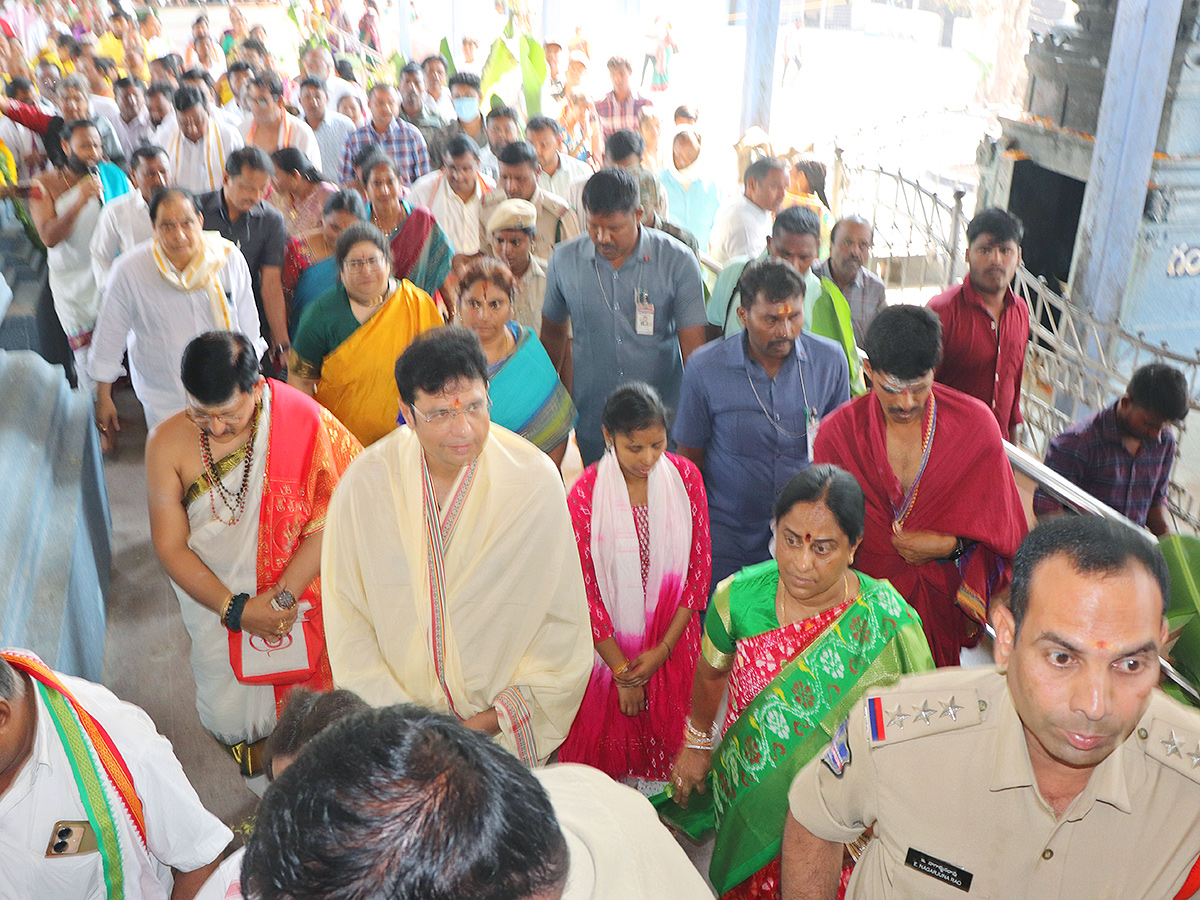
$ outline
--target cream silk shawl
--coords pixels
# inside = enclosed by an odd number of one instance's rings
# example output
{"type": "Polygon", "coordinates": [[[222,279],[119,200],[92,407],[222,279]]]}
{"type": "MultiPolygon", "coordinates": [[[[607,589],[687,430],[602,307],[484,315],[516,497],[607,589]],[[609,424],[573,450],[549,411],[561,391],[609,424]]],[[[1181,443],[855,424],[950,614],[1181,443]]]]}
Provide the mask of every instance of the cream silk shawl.
{"type": "Polygon", "coordinates": [[[374,706],[410,702],[465,718],[496,706],[501,724],[500,742],[529,765],[544,761],[565,737],[577,711],[591,671],[593,648],[583,581],[561,480],[551,461],[533,445],[493,423],[444,557],[446,616],[438,616],[429,574],[430,547],[424,523],[421,447],[414,432],[405,425],[370,446],[351,464],[334,494],[323,539],[322,572],[326,635],[335,685],[355,691],[374,706]],[[439,621],[443,653],[434,653],[439,621]]]}

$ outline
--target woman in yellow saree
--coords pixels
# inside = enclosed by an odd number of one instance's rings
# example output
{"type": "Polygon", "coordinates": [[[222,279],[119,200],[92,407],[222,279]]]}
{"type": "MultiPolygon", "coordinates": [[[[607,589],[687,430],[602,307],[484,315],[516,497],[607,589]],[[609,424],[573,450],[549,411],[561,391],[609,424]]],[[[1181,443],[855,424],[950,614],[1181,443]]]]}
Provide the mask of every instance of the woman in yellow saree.
{"type": "Polygon", "coordinates": [[[312,395],[329,410],[366,446],[395,429],[399,410],[399,398],[393,373],[396,360],[418,334],[442,324],[441,316],[429,295],[408,281],[391,278],[391,259],[387,239],[377,227],[366,222],[349,226],[338,239],[335,251],[339,285],[307,306],[299,322],[289,358],[289,384],[312,395]]]}

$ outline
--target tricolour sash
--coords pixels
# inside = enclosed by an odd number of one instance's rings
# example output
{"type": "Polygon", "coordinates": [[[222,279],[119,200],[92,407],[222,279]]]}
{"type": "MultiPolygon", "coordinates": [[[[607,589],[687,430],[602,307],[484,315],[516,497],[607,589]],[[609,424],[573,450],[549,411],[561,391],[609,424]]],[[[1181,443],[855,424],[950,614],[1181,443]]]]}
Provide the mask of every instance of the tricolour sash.
{"type": "Polygon", "coordinates": [[[109,900],[121,900],[124,896],[124,876],[118,826],[104,786],[106,780],[121,801],[144,850],[146,846],[144,812],[126,763],[104,727],[82,707],[54,672],[34,655],[11,650],[0,652],[0,656],[16,669],[33,678],[49,713],[71,766],[89,822],[96,834],[109,900]]]}

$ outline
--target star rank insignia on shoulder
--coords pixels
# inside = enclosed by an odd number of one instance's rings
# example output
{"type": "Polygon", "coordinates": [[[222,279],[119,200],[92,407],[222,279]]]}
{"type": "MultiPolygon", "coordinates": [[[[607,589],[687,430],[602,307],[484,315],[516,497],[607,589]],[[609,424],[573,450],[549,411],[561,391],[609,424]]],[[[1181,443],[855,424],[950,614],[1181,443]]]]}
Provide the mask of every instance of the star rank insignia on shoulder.
{"type": "Polygon", "coordinates": [[[1195,782],[1200,783],[1200,732],[1173,721],[1155,717],[1148,728],[1141,724],[1134,730],[1138,740],[1143,746],[1147,755],[1158,762],[1195,782]]]}
{"type": "Polygon", "coordinates": [[[953,731],[983,722],[986,707],[975,690],[969,689],[937,694],[890,692],[879,694],[868,694],[865,707],[867,737],[872,748],[886,743],[892,744],[927,735],[953,731]]]}

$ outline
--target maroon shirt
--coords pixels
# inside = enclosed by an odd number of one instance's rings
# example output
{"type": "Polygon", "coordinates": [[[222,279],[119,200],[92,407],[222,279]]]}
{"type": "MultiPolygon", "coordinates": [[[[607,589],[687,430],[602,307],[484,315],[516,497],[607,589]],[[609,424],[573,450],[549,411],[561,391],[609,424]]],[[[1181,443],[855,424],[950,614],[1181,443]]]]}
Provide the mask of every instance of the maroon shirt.
{"type": "Polygon", "coordinates": [[[1011,289],[1007,290],[999,322],[994,321],[968,279],[930,300],[927,306],[941,318],[943,332],[943,359],[935,375],[937,381],[976,397],[991,409],[1005,438],[1011,438],[1015,426],[1023,421],[1020,409],[1020,395],[1026,347],[1030,332],[1029,308],[1011,289]]]}

